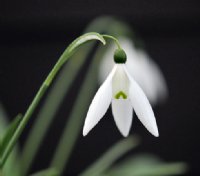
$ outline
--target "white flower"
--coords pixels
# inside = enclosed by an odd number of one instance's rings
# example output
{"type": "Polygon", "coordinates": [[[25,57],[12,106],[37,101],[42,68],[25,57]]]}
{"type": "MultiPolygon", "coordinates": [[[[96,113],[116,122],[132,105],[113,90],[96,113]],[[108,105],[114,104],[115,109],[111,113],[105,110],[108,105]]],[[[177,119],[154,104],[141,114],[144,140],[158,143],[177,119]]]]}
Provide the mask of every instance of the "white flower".
{"type": "Polygon", "coordinates": [[[156,122],[153,111],[149,102],[147,98],[141,88],[131,76],[126,68],[125,64],[115,64],[114,67],[102,85],[101,85],[93,99],[88,111],[85,122],[83,130],[83,136],[87,135],[90,130],[96,125],[105,114],[111,103],[112,109],[112,113],[116,124],[119,130],[123,136],[128,136],[132,122],[133,114],[133,108],[138,117],[143,124],[148,130],[151,133],[155,136],[159,136],[156,122]]]}
{"type": "MultiPolygon", "coordinates": [[[[141,87],[142,88],[151,104],[152,105],[154,105],[159,103],[166,99],[168,92],[166,82],[162,73],[162,72],[158,66],[148,55],[145,51],[140,49],[136,49],[131,40],[127,38],[122,38],[122,36],[119,40],[120,44],[125,51],[127,55],[128,59],[126,63],[127,69],[131,75],[141,87]]],[[[114,64],[114,62],[111,58],[113,54],[114,45],[113,45],[109,48],[105,54],[100,66],[100,82],[102,83],[108,75],[114,64]]]]}

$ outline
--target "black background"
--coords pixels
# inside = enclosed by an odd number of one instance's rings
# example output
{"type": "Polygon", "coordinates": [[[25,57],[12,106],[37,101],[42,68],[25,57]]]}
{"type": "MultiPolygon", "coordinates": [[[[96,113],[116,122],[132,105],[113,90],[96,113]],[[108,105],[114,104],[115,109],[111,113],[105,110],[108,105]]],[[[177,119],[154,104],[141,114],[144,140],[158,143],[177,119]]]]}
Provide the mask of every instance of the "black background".
{"type": "MultiPolygon", "coordinates": [[[[156,0],[148,1],[143,0],[111,1],[93,1],[95,0],[86,1],[48,0],[22,1],[0,0],[0,99],[6,108],[10,116],[13,117],[19,112],[24,112],[33,98],[39,87],[54,64],[62,52],[73,39],[80,35],[88,23],[96,17],[103,15],[114,15],[123,19],[130,23],[132,27],[137,30],[144,41],[147,49],[152,58],[159,64],[166,78],[169,88],[169,98],[166,104],[155,107],[155,113],[157,118],[160,134],[160,138],[155,138],[149,134],[143,126],[142,126],[135,117],[131,134],[138,133],[142,139],[142,144],[132,153],[148,152],[155,153],[166,161],[186,161],[190,166],[190,173],[200,173],[199,167],[200,147],[199,137],[200,109],[199,101],[200,97],[199,91],[200,87],[199,79],[200,73],[200,2],[195,0],[181,1],[156,0]]],[[[74,175],[83,169],[93,161],[114,142],[122,138],[116,128],[112,118],[104,118],[101,122],[87,138],[80,137],[74,153],[71,158],[69,166],[66,169],[66,174],[74,175]]],[[[32,169],[34,171],[47,167],[52,152],[60,134],[63,126],[63,122],[66,118],[70,100],[73,100],[73,96],[67,96],[50,131],[38,155],[37,160],[32,169]]],[[[28,130],[28,127],[21,139],[22,144],[28,130]]],[[[75,93],[72,89],[70,94],[74,95],[75,93]]],[[[82,80],[81,74],[77,79],[82,80]]],[[[28,125],[31,126],[32,120],[28,125]]]]}

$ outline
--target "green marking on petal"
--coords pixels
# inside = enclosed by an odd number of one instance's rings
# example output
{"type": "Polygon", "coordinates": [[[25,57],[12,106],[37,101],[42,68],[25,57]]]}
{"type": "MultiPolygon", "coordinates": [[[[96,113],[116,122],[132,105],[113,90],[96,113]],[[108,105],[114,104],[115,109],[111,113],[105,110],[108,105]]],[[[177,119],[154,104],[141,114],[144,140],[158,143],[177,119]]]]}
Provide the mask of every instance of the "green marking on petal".
{"type": "Polygon", "coordinates": [[[116,99],[120,99],[121,96],[123,99],[127,99],[127,95],[122,91],[119,91],[115,96],[116,99]]]}

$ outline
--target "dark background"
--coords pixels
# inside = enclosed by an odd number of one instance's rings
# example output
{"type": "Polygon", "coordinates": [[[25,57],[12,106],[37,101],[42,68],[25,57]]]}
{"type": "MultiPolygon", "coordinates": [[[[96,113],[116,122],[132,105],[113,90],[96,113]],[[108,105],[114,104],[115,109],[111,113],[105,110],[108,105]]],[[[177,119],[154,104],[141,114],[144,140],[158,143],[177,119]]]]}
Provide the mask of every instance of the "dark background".
{"type": "MultiPolygon", "coordinates": [[[[24,112],[30,103],[41,84],[61,53],[72,40],[81,34],[88,23],[96,17],[103,15],[114,15],[123,19],[130,23],[132,27],[137,30],[144,41],[147,49],[152,58],[159,64],[166,78],[169,88],[169,98],[166,103],[155,108],[155,113],[157,118],[160,134],[160,138],[155,138],[149,134],[145,128],[135,118],[131,134],[138,133],[142,139],[142,144],[132,153],[149,152],[154,153],[162,158],[166,161],[186,161],[190,166],[190,173],[196,174],[200,173],[199,166],[200,149],[199,134],[200,114],[199,94],[200,86],[199,80],[200,74],[200,2],[195,0],[181,1],[156,0],[148,1],[143,0],[111,1],[96,1],[92,0],[88,1],[46,0],[22,1],[0,0],[0,99],[6,108],[10,116],[13,117],[19,112],[24,112]]],[[[76,174],[88,165],[112,144],[122,137],[117,130],[112,118],[107,119],[103,118],[102,121],[87,138],[80,137],[74,153],[71,158],[69,166],[66,169],[66,174],[76,174]]],[[[66,113],[69,101],[67,96],[60,110],[57,119],[51,129],[38,155],[37,160],[32,169],[34,171],[47,167],[52,152],[60,134],[63,126],[63,121],[66,120],[66,113]]],[[[22,144],[28,130],[28,127],[21,139],[22,144]]],[[[81,80],[81,75],[77,78],[81,80]]]]}

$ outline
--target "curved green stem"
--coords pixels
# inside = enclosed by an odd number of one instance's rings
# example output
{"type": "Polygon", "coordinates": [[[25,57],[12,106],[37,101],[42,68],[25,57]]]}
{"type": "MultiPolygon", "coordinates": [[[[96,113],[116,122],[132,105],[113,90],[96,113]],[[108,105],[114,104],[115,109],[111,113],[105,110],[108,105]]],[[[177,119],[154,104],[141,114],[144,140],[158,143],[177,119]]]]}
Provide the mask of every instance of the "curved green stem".
{"type": "Polygon", "coordinates": [[[20,136],[22,132],[26,126],[31,116],[42,98],[45,93],[47,89],[58,72],[64,64],[79,46],[87,42],[88,41],[94,40],[98,40],[102,42],[104,44],[106,43],[104,39],[100,34],[92,32],[93,33],[88,33],[83,35],[79,37],[71,43],[61,56],[54,67],[49,74],[46,79],[43,83],[26,112],[18,127],[15,132],[4,151],[1,158],[0,163],[0,167],[2,168],[6,161],[9,155],[20,136]]]}
{"type": "Polygon", "coordinates": [[[42,107],[37,115],[36,119],[26,140],[23,148],[21,156],[22,160],[22,176],[27,175],[27,173],[33,162],[36,154],[49,128],[49,127],[53,120],[56,113],[64,98],[68,91],[70,86],[78,73],[78,71],[86,60],[86,57],[94,44],[89,43],[91,44],[89,45],[85,45],[80,48],[78,52],[74,54],[67,64],[64,67],[61,71],[61,72],[55,81],[48,94],[42,107]],[[66,79],[66,75],[70,75],[67,80],[66,79]]]}
{"type": "Polygon", "coordinates": [[[75,104],[69,117],[58,144],[52,160],[51,163],[51,167],[55,168],[62,174],[67,165],[72,152],[73,148],[74,147],[81,129],[82,125],[84,121],[85,115],[87,113],[88,107],[92,98],[95,93],[97,80],[97,75],[96,73],[98,69],[99,62],[103,52],[102,51],[103,48],[99,48],[95,54],[94,58],[95,58],[89,66],[86,76],[83,83],[80,88],[75,104]]]}
{"type": "Polygon", "coordinates": [[[104,34],[105,35],[101,35],[105,38],[112,39],[115,43],[117,45],[118,49],[121,49],[121,47],[118,40],[114,37],[110,35],[104,34]]]}

